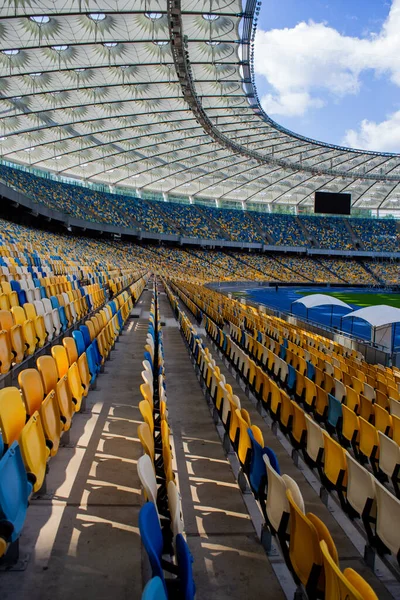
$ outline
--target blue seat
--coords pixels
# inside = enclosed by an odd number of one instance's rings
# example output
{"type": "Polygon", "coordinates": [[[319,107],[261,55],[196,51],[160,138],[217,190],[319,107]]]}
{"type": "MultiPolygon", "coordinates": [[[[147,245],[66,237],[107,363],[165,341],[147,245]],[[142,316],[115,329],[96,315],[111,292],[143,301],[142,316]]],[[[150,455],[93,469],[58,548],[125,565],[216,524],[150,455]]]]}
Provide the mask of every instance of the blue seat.
{"type": "Polygon", "coordinates": [[[177,534],[175,542],[177,563],[178,563],[178,575],[180,582],[179,586],[180,590],[180,597],[184,600],[194,600],[196,588],[193,577],[192,568],[193,559],[186,541],[182,534],[177,534]]]}
{"type": "Polygon", "coordinates": [[[153,577],[146,585],[143,591],[142,598],[141,600],[167,600],[167,598],[162,580],[158,577],[153,577]]]}
{"type": "Polygon", "coordinates": [[[17,292],[19,304],[22,306],[26,303],[27,303],[27,298],[25,290],[22,290],[21,288],[21,290],[17,292]]]}
{"type": "Polygon", "coordinates": [[[307,378],[313,381],[314,381],[315,373],[315,368],[313,364],[311,362],[307,361],[306,363],[307,365],[306,374],[307,378]]]}
{"type": "Polygon", "coordinates": [[[110,301],[109,304],[110,307],[112,312],[112,316],[114,316],[116,314],[117,310],[116,305],[114,301],[110,301]]]}
{"type": "Polygon", "coordinates": [[[58,310],[59,312],[60,320],[62,327],[62,331],[66,331],[68,328],[68,320],[66,314],[65,309],[63,306],[59,306],[58,310]]]}
{"type": "Polygon", "coordinates": [[[151,567],[153,577],[159,577],[162,581],[165,593],[168,595],[166,584],[163,571],[162,558],[164,544],[163,537],[155,505],[151,502],[148,502],[142,506],[139,515],[139,528],[142,542],[147,553],[151,567]]]}
{"type": "MultiPolygon", "coordinates": [[[[164,577],[164,570],[172,573],[178,575],[178,580],[180,591],[179,597],[185,600],[193,600],[195,593],[195,586],[192,573],[192,557],[184,537],[179,533],[176,537],[175,544],[176,550],[177,566],[162,559],[164,543],[162,532],[156,508],[153,502],[148,502],[142,506],[139,515],[139,528],[142,542],[147,553],[151,567],[153,577],[159,577],[164,587],[164,590],[168,597],[167,583],[164,577]]],[[[176,580],[172,580],[174,585],[176,580]]]]}
{"type": "Polygon", "coordinates": [[[144,360],[146,360],[150,363],[152,371],[154,371],[153,361],[151,355],[148,351],[145,351],[144,354],[144,360]]]}
{"type": "Polygon", "coordinates": [[[19,537],[25,521],[28,505],[28,501],[32,491],[32,484],[28,479],[18,442],[15,441],[6,452],[0,461],[0,536],[8,543],[14,543],[19,537]]]}
{"type": "Polygon", "coordinates": [[[93,345],[91,345],[87,348],[86,349],[86,353],[89,371],[91,376],[91,383],[92,385],[95,381],[99,372],[100,372],[100,368],[96,361],[94,349],[93,345]]]}
{"type": "Polygon", "coordinates": [[[77,330],[72,331],[72,336],[75,341],[77,348],[78,354],[79,356],[85,352],[86,348],[86,347],[83,336],[81,331],[77,330]]]}
{"type": "Polygon", "coordinates": [[[83,297],[87,299],[86,300],[88,307],[89,312],[91,312],[93,307],[92,304],[91,300],[89,296],[90,295],[84,295],[83,293],[83,297]]]}
{"type": "Polygon", "coordinates": [[[283,345],[281,345],[279,353],[279,357],[283,360],[286,360],[286,347],[283,345]]]}
{"type": "Polygon", "coordinates": [[[294,367],[292,365],[288,364],[288,375],[287,386],[289,390],[294,390],[296,385],[296,371],[294,367]]]}
{"type": "Polygon", "coordinates": [[[57,297],[51,295],[50,300],[53,309],[55,308],[59,309],[60,306],[57,297]]]}
{"type": "Polygon", "coordinates": [[[117,314],[117,315],[119,326],[120,331],[121,331],[124,325],[123,319],[122,316],[120,309],[117,314]]]}
{"type": "Polygon", "coordinates": [[[251,441],[252,449],[251,460],[249,472],[249,481],[253,492],[257,498],[262,485],[265,484],[267,473],[266,466],[262,456],[265,454],[264,449],[255,439],[251,428],[248,428],[248,433],[251,441]]]}
{"type": "Polygon", "coordinates": [[[263,453],[268,456],[270,463],[271,467],[280,475],[281,473],[278,459],[275,453],[271,448],[267,447],[263,448],[263,453]]]}
{"type": "Polygon", "coordinates": [[[18,293],[21,289],[21,287],[19,281],[14,280],[10,280],[10,283],[12,291],[16,291],[18,293]]]}
{"type": "Polygon", "coordinates": [[[39,287],[40,291],[41,299],[47,298],[47,296],[45,288],[42,286],[39,287]]]}
{"type": "Polygon", "coordinates": [[[339,421],[342,417],[342,403],[335,397],[328,393],[328,404],[327,423],[331,428],[336,429],[339,421]]]}
{"type": "Polygon", "coordinates": [[[85,325],[81,325],[79,328],[82,334],[85,345],[86,349],[87,348],[91,345],[92,341],[91,339],[89,330],[87,326],[85,325]]]}
{"type": "Polygon", "coordinates": [[[91,346],[93,350],[94,356],[94,358],[100,372],[100,370],[102,362],[102,356],[99,349],[98,342],[97,338],[95,338],[92,343],[91,346]]]}

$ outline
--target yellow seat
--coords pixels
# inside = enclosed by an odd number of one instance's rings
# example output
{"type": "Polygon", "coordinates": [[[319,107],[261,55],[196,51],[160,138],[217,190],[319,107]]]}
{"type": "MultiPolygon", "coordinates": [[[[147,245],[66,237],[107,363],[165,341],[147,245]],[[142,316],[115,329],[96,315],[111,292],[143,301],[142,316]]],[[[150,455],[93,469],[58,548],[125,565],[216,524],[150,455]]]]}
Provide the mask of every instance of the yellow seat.
{"type": "Polygon", "coordinates": [[[236,415],[239,425],[239,436],[238,455],[239,461],[243,469],[246,473],[248,472],[250,455],[251,453],[251,443],[250,438],[248,432],[248,428],[251,426],[249,413],[243,409],[236,409],[236,415]]]}
{"type": "Polygon", "coordinates": [[[374,420],[375,428],[383,433],[384,433],[390,437],[392,429],[392,418],[390,414],[385,409],[378,405],[375,406],[375,418],[374,420]]]}
{"type": "Polygon", "coordinates": [[[139,439],[142,445],[144,452],[149,455],[154,465],[155,453],[154,442],[149,425],[146,423],[140,423],[137,430],[139,439]]]}
{"type": "Polygon", "coordinates": [[[301,448],[305,447],[306,438],[307,434],[307,430],[304,410],[295,402],[291,400],[293,411],[293,417],[291,435],[292,440],[294,444],[297,448],[301,448]]]}
{"type": "Polygon", "coordinates": [[[26,315],[24,309],[19,306],[13,306],[11,309],[16,325],[21,325],[26,348],[26,354],[31,355],[35,353],[37,340],[34,324],[30,319],[26,319],[26,315]]]}
{"type": "Polygon", "coordinates": [[[351,569],[347,569],[342,573],[337,563],[332,557],[327,544],[323,539],[320,542],[321,553],[322,552],[325,577],[325,600],[378,600],[377,596],[367,582],[357,573],[351,569]]]}
{"type": "Polygon", "coordinates": [[[4,330],[0,330],[0,373],[3,374],[8,373],[12,365],[13,355],[11,348],[10,336],[8,332],[4,330]]]}
{"type": "Polygon", "coordinates": [[[4,444],[9,447],[19,437],[20,433],[26,422],[26,412],[19,389],[15,387],[7,387],[0,390],[0,428],[4,444]]]}
{"type": "Polygon", "coordinates": [[[281,426],[284,431],[290,430],[292,426],[293,414],[293,408],[291,399],[285,391],[281,390],[280,418],[280,422],[281,426]]]}
{"type": "Polygon", "coordinates": [[[68,382],[72,395],[75,406],[75,411],[78,412],[81,408],[82,402],[84,395],[84,390],[80,376],[78,367],[77,363],[73,363],[69,368],[67,374],[68,382]]]}
{"type": "Polygon", "coordinates": [[[304,400],[306,407],[311,411],[314,407],[316,399],[316,393],[317,395],[315,383],[311,380],[309,378],[305,377],[304,379],[305,383],[305,395],[304,400]]]}
{"type": "Polygon", "coordinates": [[[86,353],[82,353],[78,358],[77,365],[78,363],[78,368],[82,386],[83,388],[83,396],[86,397],[89,393],[91,377],[89,370],[86,353]]]}
{"type": "Polygon", "coordinates": [[[144,421],[146,422],[149,427],[152,435],[154,435],[154,421],[153,412],[150,404],[147,400],[143,400],[139,402],[139,409],[144,421]]]}
{"type": "Polygon", "coordinates": [[[46,473],[46,467],[50,452],[49,448],[46,444],[45,436],[39,412],[35,412],[23,428],[19,437],[19,443],[24,463],[27,471],[35,476],[35,482],[33,486],[33,491],[36,492],[42,487],[46,473]]]}
{"type": "Polygon", "coordinates": [[[392,434],[392,438],[400,447],[400,418],[395,415],[392,415],[392,424],[393,430],[392,434]]]}
{"type": "Polygon", "coordinates": [[[359,397],[360,398],[359,415],[360,416],[366,420],[369,421],[373,418],[375,413],[374,406],[374,405],[371,400],[362,394],[360,394],[359,397]]]}
{"type": "Polygon", "coordinates": [[[32,321],[34,325],[37,341],[37,345],[39,348],[43,347],[45,343],[47,338],[47,334],[45,326],[44,317],[41,315],[37,315],[36,310],[33,304],[29,303],[25,303],[23,306],[26,316],[26,318],[32,321]]]}
{"type": "Polygon", "coordinates": [[[58,377],[61,378],[68,373],[69,365],[68,357],[67,352],[64,346],[56,345],[51,348],[51,353],[56,363],[57,367],[58,377]]]}
{"type": "Polygon", "coordinates": [[[308,518],[299,508],[293,499],[292,494],[290,490],[286,490],[286,495],[289,503],[290,519],[289,556],[294,573],[306,589],[308,597],[315,597],[317,593],[320,578],[322,570],[322,555],[319,543],[319,538],[317,530],[313,524],[308,518]]]}
{"type": "Polygon", "coordinates": [[[378,431],[375,426],[368,422],[364,419],[360,417],[359,420],[360,425],[360,429],[359,450],[365,457],[369,459],[374,471],[377,467],[377,463],[379,456],[379,440],[378,431]]]}
{"type": "Polygon", "coordinates": [[[315,414],[322,420],[324,420],[326,416],[328,408],[328,394],[326,390],[321,388],[317,384],[316,390],[315,414]]]}
{"type": "Polygon", "coordinates": [[[67,354],[68,362],[69,366],[74,363],[78,361],[78,354],[75,341],[72,337],[65,337],[62,341],[62,342],[67,354]]]}
{"type": "Polygon", "coordinates": [[[50,356],[43,356],[38,358],[37,362],[37,366],[43,382],[44,391],[46,395],[55,390],[61,418],[63,425],[63,430],[66,431],[70,428],[73,414],[74,414],[74,404],[72,400],[72,396],[66,375],[58,381],[58,374],[55,360],[50,356]]]}
{"type": "Polygon", "coordinates": [[[59,407],[55,389],[46,396],[41,405],[39,413],[41,418],[46,439],[50,449],[50,455],[53,456],[58,452],[61,434],[63,429],[59,407]]]}
{"type": "Polygon", "coordinates": [[[358,417],[355,412],[344,404],[342,404],[342,430],[341,434],[343,439],[346,441],[346,445],[350,445],[354,446],[357,444],[359,435],[359,421],[358,417]]]}
{"type": "Polygon", "coordinates": [[[34,412],[39,411],[45,395],[43,385],[42,379],[39,372],[35,369],[30,368],[21,371],[18,377],[18,383],[20,387],[25,405],[27,415],[31,416],[34,412]]]}
{"type": "Polygon", "coordinates": [[[324,484],[330,489],[336,489],[336,490],[343,505],[345,503],[344,496],[344,492],[346,491],[348,474],[347,469],[347,463],[345,450],[325,431],[323,431],[324,439],[324,484]]]}
{"type": "Polygon", "coordinates": [[[347,407],[356,413],[358,413],[358,409],[360,402],[359,394],[352,388],[348,386],[346,386],[346,399],[345,403],[347,407]]]}
{"type": "Polygon", "coordinates": [[[169,430],[167,422],[164,419],[161,423],[162,452],[164,470],[166,482],[166,486],[170,481],[174,481],[174,476],[172,468],[172,455],[170,447],[169,438],[169,430]]]}
{"type": "Polygon", "coordinates": [[[279,418],[281,399],[281,394],[280,389],[275,382],[271,380],[270,383],[270,390],[271,394],[269,406],[270,411],[273,418],[279,418]]]}

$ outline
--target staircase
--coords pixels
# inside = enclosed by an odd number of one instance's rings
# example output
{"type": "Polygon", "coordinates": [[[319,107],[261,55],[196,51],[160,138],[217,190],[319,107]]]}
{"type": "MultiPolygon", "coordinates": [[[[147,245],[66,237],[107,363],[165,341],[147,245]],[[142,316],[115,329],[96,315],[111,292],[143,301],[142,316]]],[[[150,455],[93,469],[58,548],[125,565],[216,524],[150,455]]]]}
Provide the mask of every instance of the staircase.
{"type": "Polygon", "coordinates": [[[210,228],[217,233],[220,239],[224,239],[230,241],[231,241],[227,234],[221,229],[219,225],[213,218],[208,215],[206,211],[203,211],[201,206],[198,205],[194,205],[199,212],[201,212],[209,224],[210,228]]]}
{"type": "Polygon", "coordinates": [[[302,231],[304,235],[306,240],[309,240],[310,243],[306,246],[317,248],[319,247],[315,237],[310,234],[302,222],[302,219],[297,216],[295,218],[297,223],[302,231]]]}
{"type": "Polygon", "coordinates": [[[269,244],[274,245],[275,243],[271,235],[264,229],[260,226],[256,219],[251,212],[252,211],[246,211],[246,213],[249,218],[253,224],[256,230],[267,244],[269,244]]]}
{"type": "Polygon", "coordinates": [[[362,241],[357,237],[353,229],[352,228],[350,223],[348,219],[344,219],[345,226],[349,233],[353,247],[356,249],[363,249],[362,241]]]}

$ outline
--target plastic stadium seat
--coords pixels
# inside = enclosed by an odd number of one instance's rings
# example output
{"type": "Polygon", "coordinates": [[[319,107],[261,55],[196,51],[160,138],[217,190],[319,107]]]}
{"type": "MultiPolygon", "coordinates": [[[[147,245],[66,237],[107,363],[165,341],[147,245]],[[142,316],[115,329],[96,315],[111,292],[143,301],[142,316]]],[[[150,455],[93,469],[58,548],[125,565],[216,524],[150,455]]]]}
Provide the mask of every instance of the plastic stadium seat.
{"type": "Polygon", "coordinates": [[[78,362],[78,354],[77,347],[75,341],[72,337],[65,337],[62,341],[64,347],[67,353],[68,360],[69,366],[74,362],[78,362]]]}
{"type": "Polygon", "coordinates": [[[62,430],[63,430],[60,412],[55,389],[46,396],[41,405],[39,412],[42,422],[47,444],[50,448],[50,455],[53,456],[58,452],[62,430]]]}
{"type": "Polygon", "coordinates": [[[388,411],[378,405],[375,405],[375,417],[374,424],[376,429],[386,434],[386,435],[390,435],[392,427],[392,418],[388,411]]]}
{"type": "Polygon", "coordinates": [[[306,447],[305,451],[308,458],[314,466],[321,466],[323,458],[324,450],[324,439],[323,432],[321,428],[310,416],[306,414],[305,417],[306,421],[307,433],[307,440],[306,447]]]}
{"type": "Polygon", "coordinates": [[[382,485],[376,481],[377,514],[376,527],[376,534],[381,542],[391,551],[400,563],[400,538],[398,525],[400,521],[400,500],[394,496],[382,485]]]}
{"type": "Polygon", "coordinates": [[[0,333],[0,374],[8,373],[12,365],[13,355],[11,348],[11,345],[9,333],[7,331],[1,330],[0,333]]]}
{"type": "Polygon", "coordinates": [[[356,446],[358,442],[359,430],[359,419],[355,412],[351,409],[347,407],[344,403],[342,406],[342,423],[341,438],[342,444],[346,446],[346,447],[350,445],[357,451],[356,446]]]}
{"type": "Polygon", "coordinates": [[[336,489],[343,507],[345,504],[344,495],[347,485],[347,463],[345,450],[327,433],[323,430],[324,440],[324,466],[323,471],[324,475],[323,480],[324,485],[329,489],[336,489]]]}
{"type": "Polygon", "coordinates": [[[19,438],[19,442],[24,463],[27,471],[35,476],[35,481],[33,485],[33,491],[38,492],[43,485],[46,473],[47,460],[49,459],[50,450],[46,443],[45,437],[39,413],[35,412],[26,424],[22,430],[19,438]]]}
{"type": "MultiPolygon", "coordinates": [[[[6,544],[15,542],[19,537],[25,521],[28,505],[28,501],[32,491],[32,483],[28,480],[19,445],[15,440],[0,460],[0,513],[1,517],[0,536],[6,544]]],[[[0,558],[2,554],[0,545],[0,558]]]]}
{"type": "Polygon", "coordinates": [[[33,304],[29,303],[25,303],[23,306],[26,316],[26,318],[32,321],[34,325],[36,334],[37,341],[37,345],[39,348],[43,347],[45,343],[47,338],[47,334],[45,326],[44,317],[36,314],[36,310],[33,304]]]}
{"type": "Polygon", "coordinates": [[[16,440],[18,440],[20,433],[26,422],[26,411],[22,401],[21,395],[19,389],[15,387],[7,387],[0,390],[0,428],[3,442],[7,448],[16,440]]]}
{"type": "Polygon", "coordinates": [[[84,396],[84,388],[81,380],[77,363],[73,363],[69,368],[67,374],[68,382],[72,395],[73,401],[75,405],[75,411],[77,412],[81,410],[82,401],[84,396]]]}
{"type": "MultiPolygon", "coordinates": [[[[167,582],[164,576],[164,569],[174,573],[175,570],[173,566],[162,559],[163,547],[163,538],[155,506],[152,502],[147,502],[141,509],[139,515],[139,528],[142,541],[150,562],[153,577],[159,576],[164,586],[165,593],[168,595],[167,586],[167,582]]],[[[182,535],[179,534],[176,539],[176,553],[180,592],[180,597],[185,600],[193,600],[195,595],[195,588],[193,580],[191,564],[192,558],[182,535]]]]}
{"type": "Polygon", "coordinates": [[[155,473],[152,461],[148,454],[145,454],[139,458],[137,465],[137,469],[140,480],[142,485],[144,489],[146,500],[153,502],[156,507],[157,505],[157,485],[155,473]]]}
{"type": "Polygon", "coordinates": [[[327,424],[332,430],[336,430],[338,427],[338,425],[342,418],[342,403],[334,396],[328,393],[328,407],[327,420],[327,424]]]}
{"type": "Polygon", "coordinates": [[[141,414],[144,421],[149,426],[152,436],[154,433],[154,423],[153,412],[150,404],[147,400],[143,400],[139,402],[139,409],[141,414]]]}
{"type": "Polygon", "coordinates": [[[356,515],[362,519],[370,541],[373,539],[373,535],[370,523],[376,517],[376,496],[375,479],[370,472],[361,465],[349,454],[347,454],[348,483],[347,484],[347,501],[356,515]]]}
{"type": "Polygon", "coordinates": [[[179,492],[176,485],[174,481],[169,481],[167,488],[168,504],[169,511],[171,518],[171,528],[173,535],[174,540],[178,534],[182,534],[184,530],[184,525],[182,513],[181,501],[179,492]]]}
{"type": "Polygon", "coordinates": [[[400,470],[400,447],[396,442],[381,432],[378,432],[380,449],[379,460],[379,469],[382,474],[392,480],[397,496],[399,496],[400,491],[399,487],[400,481],[399,482],[400,470]]]}
{"type": "Polygon", "coordinates": [[[67,376],[65,376],[58,381],[58,375],[55,360],[50,356],[43,356],[37,359],[37,366],[42,378],[45,393],[48,394],[55,390],[57,402],[59,409],[61,419],[63,423],[63,430],[66,431],[70,428],[73,415],[75,411],[71,392],[68,383],[67,376]]]}
{"type": "Polygon", "coordinates": [[[256,499],[264,496],[264,492],[267,475],[265,463],[263,459],[264,452],[264,443],[262,434],[258,427],[254,426],[252,428],[248,428],[248,433],[251,444],[251,461],[249,471],[249,482],[256,499]]]}
{"type": "Polygon", "coordinates": [[[69,365],[68,357],[67,352],[64,346],[56,345],[51,348],[51,353],[56,363],[57,367],[58,377],[61,378],[68,373],[69,365]]]}
{"type": "Polygon", "coordinates": [[[325,541],[321,539],[320,543],[321,553],[322,551],[325,579],[325,600],[378,600],[378,598],[373,590],[363,578],[351,569],[347,569],[342,573],[339,567],[331,555],[325,541]]]}
{"type": "Polygon", "coordinates": [[[306,423],[305,418],[305,412],[296,402],[292,401],[293,415],[293,420],[292,429],[290,435],[293,445],[297,448],[304,448],[306,439],[307,431],[306,423]]]}
{"type": "Polygon", "coordinates": [[[360,427],[359,450],[362,456],[369,460],[374,471],[376,472],[379,455],[379,442],[378,431],[375,426],[360,417],[359,419],[360,427]]]}
{"type": "Polygon", "coordinates": [[[137,430],[139,439],[145,452],[150,458],[154,465],[155,455],[154,442],[149,425],[146,423],[140,423],[137,430]]]}
{"type": "Polygon", "coordinates": [[[45,395],[42,380],[39,372],[35,369],[29,368],[31,369],[26,369],[20,372],[18,376],[18,383],[20,387],[25,405],[27,415],[31,416],[34,412],[39,410],[45,395]]]}
{"type": "MultiPolygon", "coordinates": [[[[308,597],[314,597],[317,595],[322,569],[322,553],[319,544],[321,540],[315,524],[309,518],[310,514],[304,515],[294,500],[291,491],[287,489],[286,493],[289,504],[290,516],[290,530],[289,555],[292,568],[295,574],[303,585],[305,586],[308,597]]],[[[334,546],[333,541],[325,538],[328,546],[334,546]]],[[[317,518],[313,514],[313,521],[316,522],[317,518]]],[[[328,532],[326,538],[330,537],[328,532]]]]}
{"type": "Polygon", "coordinates": [[[158,577],[153,577],[146,585],[143,591],[142,595],[141,600],[167,600],[166,594],[162,580],[158,577]]]}
{"type": "Polygon", "coordinates": [[[267,471],[268,489],[266,505],[266,513],[268,522],[274,533],[277,533],[282,540],[283,540],[288,532],[289,520],[289,505],[286,493],[287,489],[290,489],[300,510],[304,513],[304,502],[300,491],[295,481],[287,476],[284,478],[275,471],[271,466],[268,459],[264,459],[267,471]]]}

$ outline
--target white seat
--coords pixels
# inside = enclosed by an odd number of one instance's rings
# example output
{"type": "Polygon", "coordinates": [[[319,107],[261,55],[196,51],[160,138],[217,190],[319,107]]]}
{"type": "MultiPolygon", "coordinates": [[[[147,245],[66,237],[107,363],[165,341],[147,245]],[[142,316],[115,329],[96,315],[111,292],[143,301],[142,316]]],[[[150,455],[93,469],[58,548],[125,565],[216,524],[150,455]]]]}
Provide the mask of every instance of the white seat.
{"type": "Polygon", "coordinates": [[[77,319],[77,314],[75,306],[73,302],[72,302],[69,304],[71,313],[73,320],[74,323],[77,322],[78,318],[77,319]]]}
{"type": "Polygon", "coordinates": [[[281,361],[280,379],[282,383],[285,383],[288,377],[288,372],[289,372],[288,368],[288,364],[285,361],[281,360],[281,361]]]}
{"type": "Polygon", "coordinates": [[[27,300],[28,302],[33,304],[35,301],[35,295],[34,290],[30,289],[29,288],[26,292],[27,300]]]}
{"type": "Polygon", "coordinates": [[[357,462],[350,454],[346,452],[347,465],[348,471],[347,500],[354,510],[361,516],[366,508],[367,503],[372,503],[370,512],[373,516],[376,511],[376,496],[375,479],[372,474],[357,462]]]}
{"type": "Polygon", "coordinates": [[[41,298],[40,289],[35,287],[33,291],[34,291],[34,294],[35,300],[39,301],[43,298],[41,298]]]}
{"type": "Polygon", "coordinates": [[[322,460],[324,449],[324,438],[321,427],[306,413],[304,415],[306,420],[307,434],[307,443],[306,450],[309,457],[316,463],[320,463],[322,460]]]}
{"type": "MultiPolygon", "coordinates": [[[[157,485],[156,478],[151,458],[146,454],[142,455],[137,462],[137,468],[138,474],[146,496],[147,500],[153,502],[157,510],[157,485]]],[[[158,509],[157,512],[158,515],[158,509]]]]}
{"type": "Polygon", "coordinates": [[[62,327],[60,319],[59,312],[57,308],[53,308],[50,313],[52,317],[54,327],[54,331],[56,337],[60,334],[62,327]]]}
{"type": "Polygon", "coordinates": [[[150,370],[150,372],[146,370],[144,371],[142,371],[141,374],[143,380],[149,387],[151,389],[152,395],[154,395],[153,378],[152,372],[150,370]]]}
{"type": "Polygon", "coordinates": [[[367,383],[364,382],[364,396],[370,400],[373,401],[375,400],[375,391],[373,387],[367,383]]]}
{"type": "MultiPolygon", "coordinates": [[[[224,425],[228,424],[227,423],[231,407],[230,408],[230,403],[228,399],[228,393],[225,393],[223,399],[221,419],[224,425]]],[[[231,398],[236,406],[240,411],[241,408],[240,399],[236,395],[232,395],[231,398]]]]}
{"type": "Polygon", "coordinates": [[[382,485],[376,481],[377,515],[376,532],[381,541],[386,545],[393,554],[397,557],[400,549],[400,500],[394,496],[382,485]]]}
{"type": "Polygon", "coordinates": [[[400,418],[400,402],[392,398],[389,398],[390,410],[391,415],[394,415],[400,418]]]}
{"type": "Polygon", "coordinates": [[[334,379],[335,389],[335,397],[341,402],[342,402],[346,395],[346,391],[345,387],[343,383],[336,379],[334,379]]]}
{"type": "Polygon", "coordinates": [[[183,534],[184,530],[184,524],[183,520],[180,495],[177,488],[175,482],[170,481],[167,488],[168,500],[168,505],[171,518],[171,526],[173,534],[173,539],[175,540],[177,534],[183,534]]]}
{"type": "Polygon", "coordinates": [[[271,466],[267,455],[264,455],[263,458],[267,469],[268,485],[266,509],[268,520],[274,530],[283,534],[289,531],[289,505],[286,494],[286,490],[289,489],[292,491],[293,497],[300,510],[304,513],[304,502],[301,493],[297,484],[294,480],[287,475],[280,476],[271,466]]]}
{"type": "Polygon", "coordinates": [[[391,479],[398,464],[400,466],[400,448],[398,444],[393,440],[380,431],[378,431],[379,441],[380,445],[379,464],[379,469],[391,479]]]}

